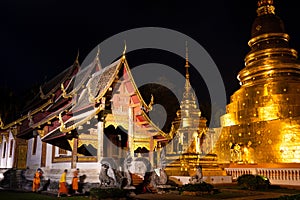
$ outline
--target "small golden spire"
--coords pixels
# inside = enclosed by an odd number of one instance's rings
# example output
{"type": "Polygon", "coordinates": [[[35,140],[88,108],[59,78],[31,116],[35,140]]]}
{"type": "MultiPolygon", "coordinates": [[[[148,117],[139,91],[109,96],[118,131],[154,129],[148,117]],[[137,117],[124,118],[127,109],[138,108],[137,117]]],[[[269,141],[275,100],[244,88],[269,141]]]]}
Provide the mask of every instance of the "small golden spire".
{"type": "Polygon", "coordinates": [[[188,52],[188,44],[186,40],[186,62],[185,66],[186,70],[186,79],[189,79],[189,73],[188,69],[189,67],[188,52]]]}
{"type": "Polygon", "coordinates": [[[275,8],[273,4],[273,0],[258,0],[257,6],[258,4],[257,12],[258,16],[260,16],[268,14],[275,14],[275,8]]]}
{"type": "Polygon", "coordinates": [[[122,54],[123,56],[123,58],[125,58],[125,54],[127,49],[126,42],[126,40],[124,40],[124,49],[122,54]]]}

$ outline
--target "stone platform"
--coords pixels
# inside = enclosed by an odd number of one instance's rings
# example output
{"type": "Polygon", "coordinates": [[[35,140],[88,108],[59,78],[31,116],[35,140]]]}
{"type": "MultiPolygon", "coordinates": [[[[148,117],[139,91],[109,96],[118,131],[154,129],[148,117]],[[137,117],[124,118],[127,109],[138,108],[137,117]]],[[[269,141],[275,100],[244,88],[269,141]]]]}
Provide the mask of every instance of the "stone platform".
{"type": "MultiPolygon", "coordinates": [[[[232,177],[230,176],[203,176],[203,181],[207,183],[214,184],[223,184],[232,183],[232,177]]],[[[184,185],[190,183],[191,176],[171,176],[170,175],[169,180],[173,181],[177,184],[180,185],[184,185]]]]}

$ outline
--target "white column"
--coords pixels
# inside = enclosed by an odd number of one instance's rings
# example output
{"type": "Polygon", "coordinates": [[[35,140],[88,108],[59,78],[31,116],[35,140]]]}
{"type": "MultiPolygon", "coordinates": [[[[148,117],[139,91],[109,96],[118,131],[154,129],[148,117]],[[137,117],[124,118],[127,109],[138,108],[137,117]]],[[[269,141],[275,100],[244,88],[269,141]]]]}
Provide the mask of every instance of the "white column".
{"type": "Polygon", "coordinates": [[[149,160],[151,164],[152,167],[154,163],[153,157],[154,149],[154,144],[153,137],[150,137],[150,145],[149,156],[149,160]]]}
{"type": "Polygon", "coordinates": [[[129,106],[128,113],[129,111],[128,115],[129,119],[128,132],[128,146],[130,150],[130,154],[133,159],[134,155],[134,124],[133,107],[131,106],[129,106]]]}
{"type": "Polygon", "coordinates": [[[97,156],[98,163],[99,161],[100,163],[102,156],[103,158],[103,144],[104,132],[104,128],[103,123],[104,122],[100,121],[97,123],[97,127],[98,141],[97,156]]]}
{"type": "MultiPolygon", "coordinates": [[[[98,140],[97,157],[97,161],[100,162],[102,157],[104,156],[103,153],[104,137],[104,120],[106,120],[101,118],[104,116],[100,116],[100,120],[98,117],[97,130],[98,140]]],[[[105,110],[105,99],[106,101],[105,97],[102,97],[101,101],[101,105],[98,106],[101,106],[101,110],[105,110]]]]}

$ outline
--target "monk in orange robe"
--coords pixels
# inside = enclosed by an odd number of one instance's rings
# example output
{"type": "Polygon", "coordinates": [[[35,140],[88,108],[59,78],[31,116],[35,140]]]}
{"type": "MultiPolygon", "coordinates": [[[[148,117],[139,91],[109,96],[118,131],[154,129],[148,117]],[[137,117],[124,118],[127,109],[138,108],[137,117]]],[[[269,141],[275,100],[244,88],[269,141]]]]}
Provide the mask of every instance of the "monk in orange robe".
{"type": "Polygon", "coordinates": [[[67,194],[65,195],[70,196],[68,192],[67,184],[66,180],[66,176],[68,171],[69,170],[65,169],[60,178],[59,185],[58,196],[59,198],[61,194],[67,194]]]}
{"type": "Polygon", "coordinates": [[[79,169],[77,168],[73,173],[72,185],[72,189],[75,191],[75,194],[78,194],[78,184],[79,176],[78,178],[79,174],[79,169]]]}
{"type": "Polygon", "coordinates": [[[40,181],[42,174],[42,172],[40,168],[38,168],[35,173],[34,176],[32,188],[33,193],[34,192],[38,192],[39,188],[40,188],[40,184],[41,180],[40,181]]]}

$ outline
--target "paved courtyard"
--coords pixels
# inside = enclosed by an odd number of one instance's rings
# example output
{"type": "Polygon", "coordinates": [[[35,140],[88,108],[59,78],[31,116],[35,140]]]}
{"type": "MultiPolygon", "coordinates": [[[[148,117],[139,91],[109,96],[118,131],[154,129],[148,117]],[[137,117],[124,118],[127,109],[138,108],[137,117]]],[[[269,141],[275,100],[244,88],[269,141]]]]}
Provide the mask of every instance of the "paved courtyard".
{"type": "MultiPolygon", "coordinates": [[[[201,196],[189,196],[174,194],[149,194],[151,193],[135,195],[137,196],[133,198],[136,200],[175,200],[186,199],[201,200],[205,200],[209,199],[213,200],[220,199],[243,200],[253,200],[272,199],[276,199],[282,196],[287,195],[293,195],[295,194],[288,193],[270,192],[250,191],[245,190],[245,191],[230,189],[222,189],[220,195],[216,194],[217,195],[211,195],[209,198],[207,195],[201,196]],[[231,193],[237,193],[236,197],[225,197],[227,196],[223,194],[226,192],[231,193]]],[[[300,190],[299,193],[300,195],[300,190]]]]}
{"type": "MultiPolygon", "coordinates": [[[[202,200],[206,199],[211,200],[221,199],[240,200],[264,200],[262,199],[269,200],[273,200],[277,199],[282,196],[300,194],[300,188],[294,188],[290,189],[286,188],[282,188],[277,190],[255,191],[244,190],[233,188],[219,188],[220,193],[210,195],[208,194],[204,194],[201,196],[195,196],[181,195],[176,191],[172,191],[168,193],[161,194],[157,194],[149,193],[133,195],[127,199],[138,200],[176,200],[185,199],[202,200]]],[[[18,200],[22,200],[22,197],[29,199],[24,197],[32,192],[17,190],[19,191],[10,190],[9,192],[13,198],[18,196],[18,200]],[[23,196],[18,195],[15,193],[24,193],[23,196]]],[[[39,194],[46,195],[41,199],[57,199],[57,193],[48,191],[44,191],[39,194]]],[[[78,195],[80,196],[64,197],[62,199],[90,199],[89,195],[83,196],[85,195],[78,195]]],[[[5,196],[1,195],[1,191],[7,191],[0,188],[0,193],[1,199],[6,197],[5,196]]],[[[12,197],[10,200],[14,200],[12,197]]]]}

